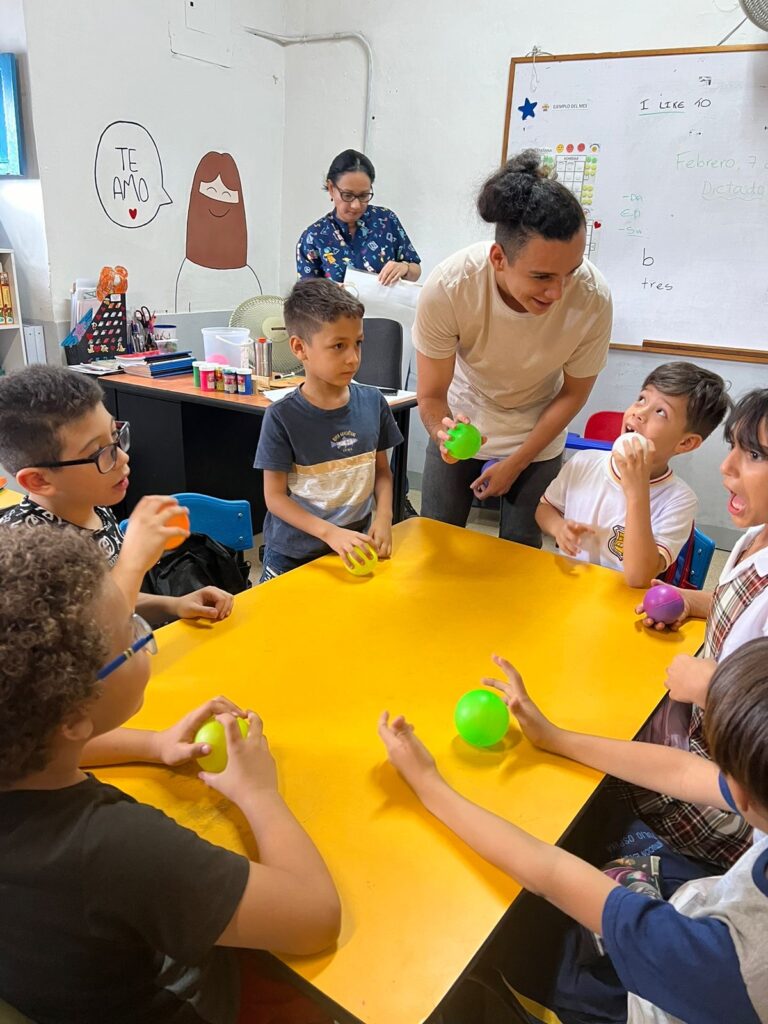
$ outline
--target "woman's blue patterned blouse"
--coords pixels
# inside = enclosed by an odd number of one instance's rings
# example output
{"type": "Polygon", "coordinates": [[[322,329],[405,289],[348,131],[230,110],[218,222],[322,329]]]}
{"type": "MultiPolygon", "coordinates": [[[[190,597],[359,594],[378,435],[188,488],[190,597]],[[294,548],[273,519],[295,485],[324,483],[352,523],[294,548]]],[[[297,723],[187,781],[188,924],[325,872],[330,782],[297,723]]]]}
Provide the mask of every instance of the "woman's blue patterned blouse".
{"type": "Polygon", "coordinates": [[[419,264],[421,260],[396,215],[386,208],[369,206],[357,222],[354,236],[350,236],[349,227],[337,219],[332,211],[306,229],[298,241],[296,255],[297,271],[299,278],[326,277],[338,282],[343,281],[348,265],[362,271],[377,274],[389,260],[419,264]]]}

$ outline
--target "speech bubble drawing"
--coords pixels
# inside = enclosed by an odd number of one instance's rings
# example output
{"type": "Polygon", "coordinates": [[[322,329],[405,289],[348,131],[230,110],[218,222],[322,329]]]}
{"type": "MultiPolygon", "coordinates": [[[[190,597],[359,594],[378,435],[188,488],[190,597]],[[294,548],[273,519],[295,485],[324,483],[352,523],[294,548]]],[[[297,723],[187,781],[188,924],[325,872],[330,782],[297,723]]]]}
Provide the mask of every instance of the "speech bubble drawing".
{"type": "Polygon", "coordinates": [[[156,143],[146,128],[137,122],[116,121],[106,126],[99,139],[95,153],[94,178],[98,198],[108,218],[119,226],[126,228],[140,228],[152,222],[162,206],[170,205],[173,201],[164,188],[162,163],[156,143]]]}

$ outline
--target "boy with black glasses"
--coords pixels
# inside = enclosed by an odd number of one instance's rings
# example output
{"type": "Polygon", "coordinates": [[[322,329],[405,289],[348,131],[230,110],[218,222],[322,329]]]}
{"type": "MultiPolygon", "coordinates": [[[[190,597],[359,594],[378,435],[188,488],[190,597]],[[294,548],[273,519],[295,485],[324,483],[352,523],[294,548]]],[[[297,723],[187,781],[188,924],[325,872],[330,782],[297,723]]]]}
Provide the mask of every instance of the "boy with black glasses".
{"type": "Polygon", "coordinates": [[[117,574],[115,578],[133,604],[156,625],[173,618],[204,618],[215,621],[226,617],[232,609],[232,596],[217,588],[209,586],[179,598],[137,594],[141,580],[138,570],[158,559],[169,536],[185,533],[163,525],[180,509],[174,499],[146,497],[137,506],[132,517],[145,525],[120,555],[125,541],[111,507],[123,500],[129,484],[129,423],[117,423],[103,404],[101,388],[94,380],[63,367],[33,365],[0,380],[0,463],[13,474],[27,496],[2,514],[0,522],[13,526],[25,523],[34,526],[74,526],[92,536],[117,574]],[[147,559],[146,543],[155,545],[156,557],[147,559]]]}

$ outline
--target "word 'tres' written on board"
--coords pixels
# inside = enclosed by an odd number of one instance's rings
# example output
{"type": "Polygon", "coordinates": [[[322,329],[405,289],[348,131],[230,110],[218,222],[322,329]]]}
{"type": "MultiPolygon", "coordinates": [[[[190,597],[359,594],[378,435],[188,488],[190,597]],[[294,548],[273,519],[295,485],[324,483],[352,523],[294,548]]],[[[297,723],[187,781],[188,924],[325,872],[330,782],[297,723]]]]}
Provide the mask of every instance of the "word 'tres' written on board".
{"type": "Polygon", "coordinates": [[[96,150],[94,170],[95,186],[100,203],[109,219],[119,226],[127,228],[140,228],[152,222],[162,206],[170,205],[173,201],[164,188],[162,163],[156,143],[146,128],[137,122],[115,121],[107,126],[100,136],[96,150]]]}

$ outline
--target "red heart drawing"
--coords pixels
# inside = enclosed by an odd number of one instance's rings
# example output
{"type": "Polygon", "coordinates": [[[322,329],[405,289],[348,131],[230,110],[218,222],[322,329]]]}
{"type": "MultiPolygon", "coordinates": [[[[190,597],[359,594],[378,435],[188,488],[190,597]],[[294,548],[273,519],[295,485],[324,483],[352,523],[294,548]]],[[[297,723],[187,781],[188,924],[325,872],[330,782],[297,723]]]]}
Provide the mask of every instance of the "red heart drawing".
{"type": "Polygon", "coordinates": [[[129,209],[129,215],[132,220],[136,219],[137,213],[137,209],[135,208],[131,208],[133,209],[129,209]]]}
{"type": "Polygon", "coordinates": [[[594,224],[595,229],[599,229],[601,226],[601,222],[597,221],[595,221],[594,224]]]}

